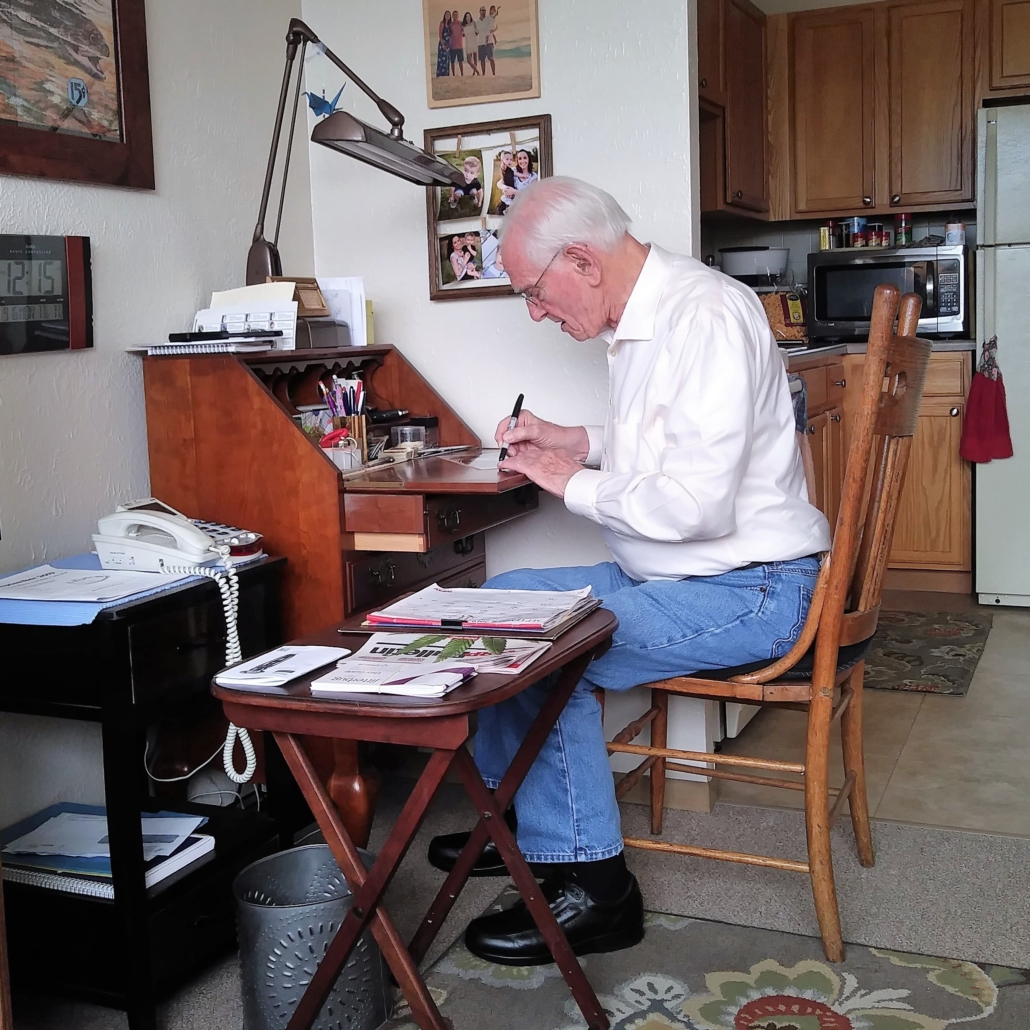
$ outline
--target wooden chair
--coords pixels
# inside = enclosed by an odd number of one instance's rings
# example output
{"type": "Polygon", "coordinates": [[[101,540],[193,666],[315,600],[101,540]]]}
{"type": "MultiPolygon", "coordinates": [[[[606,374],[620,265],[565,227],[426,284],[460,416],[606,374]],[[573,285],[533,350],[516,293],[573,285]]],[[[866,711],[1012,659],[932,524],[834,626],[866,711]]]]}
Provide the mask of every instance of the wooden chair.
{"type": "Polygon", "coordinates": [[[650,772],[651,829],[654,836],[662,833],[666,773],[671,770],[804,791],[808,860],[804,862],[643,838],[625,838],[626,846],[809,873],[826,956],[833,962],[843,961],[843,947],[832,865],[830,830],[848,801],[862,866],[874,865],[864,771],[862,717],[864,656],[876,628],[884,576],[932,344],[915,338],[921,302],[913,293],[901,299],[895,286],[880,285],[875,292],[862,396],[854,428],[832,548],[824,558],[802,634],[787,655],[776,661],[652,682],[650,709],[613,738],[608,750],[643,756],[643,761],[619,783],[616,793],[621,797],[650,772]],[[799,709],[808,714],[805,761],[801,763],[667,749],[668,702],[671,694],[799,709]],[[830,790],[828,779],[830,729],[840,717],[846,778],[839,790],[830,790]],[[649,725],[651,745],[630,743],[649,725]],[[893,330],[900,309],[897,335],[893,330]]]}

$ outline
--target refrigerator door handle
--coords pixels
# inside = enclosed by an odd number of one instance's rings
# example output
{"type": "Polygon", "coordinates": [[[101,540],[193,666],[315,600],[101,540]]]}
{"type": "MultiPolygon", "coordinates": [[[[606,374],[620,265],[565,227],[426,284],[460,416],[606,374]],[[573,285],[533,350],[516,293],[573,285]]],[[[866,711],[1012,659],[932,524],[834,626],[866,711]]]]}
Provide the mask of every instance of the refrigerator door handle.
{"type": "Polygon", "coordinates": [[[979,242],[985,245],[997,244],[997,201],[998,179],[997,152],[997,112],[992,109],[981,109],[978,114],[978,180],[977,189],[978,211],[978,234],[979,242]]]}

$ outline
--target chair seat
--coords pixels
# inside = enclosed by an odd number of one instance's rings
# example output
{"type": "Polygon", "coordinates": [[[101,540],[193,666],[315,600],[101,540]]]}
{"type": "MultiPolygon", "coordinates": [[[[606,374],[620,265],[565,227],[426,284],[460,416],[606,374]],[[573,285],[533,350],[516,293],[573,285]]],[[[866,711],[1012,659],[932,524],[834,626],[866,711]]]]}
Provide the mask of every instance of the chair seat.
{"type": "MultiPolygon", "coordinates": [[[[708,680],[724,681],[768,667],[773,662],[767,659],[724,669],[703,670],[691,675],[708,680]]],[[[838,674],[849,670],[865,658],[869,650],[873,637],[866,640],[840,647],[838,651],[837,670],[838,674]]],[[[791,683],[799,680],[806,681],[811,679],[813,673],[815,648],[814,643],[797,663],[793,666],[785,676],[777,680],[770,681],[770,685],[782,682],[791,683]]]]}

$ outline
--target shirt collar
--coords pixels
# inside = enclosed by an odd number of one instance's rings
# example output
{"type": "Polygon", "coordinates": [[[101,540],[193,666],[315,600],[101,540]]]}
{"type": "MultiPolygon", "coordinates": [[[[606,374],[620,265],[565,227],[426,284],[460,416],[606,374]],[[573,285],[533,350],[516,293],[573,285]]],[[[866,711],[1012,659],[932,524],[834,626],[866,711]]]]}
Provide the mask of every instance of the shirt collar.
{"type": "Polygon", "coordinates": [[[653,338],[657,311],[671,271],[671,254],[652,243],[647,256],[616,328],[605,330],[601,335],[611,346],[623,340],[647,340],[653,338]]]}

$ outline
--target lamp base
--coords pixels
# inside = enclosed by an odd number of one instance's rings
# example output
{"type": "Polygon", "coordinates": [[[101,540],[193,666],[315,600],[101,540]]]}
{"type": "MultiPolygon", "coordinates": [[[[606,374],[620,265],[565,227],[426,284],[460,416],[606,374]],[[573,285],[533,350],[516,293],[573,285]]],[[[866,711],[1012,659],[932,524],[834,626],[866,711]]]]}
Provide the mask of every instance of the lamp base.
{"type": "Polygon", "coordinates": [[[282,268],[280,255],[276,247],[260,235],[251,245],[248,254],[246,276],[246,285],[252,285],[266,282],[268,276],[282,276],[282,268]]]}

